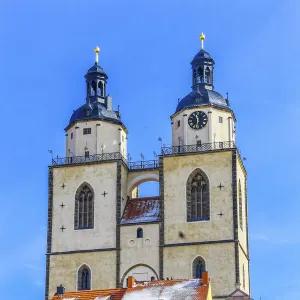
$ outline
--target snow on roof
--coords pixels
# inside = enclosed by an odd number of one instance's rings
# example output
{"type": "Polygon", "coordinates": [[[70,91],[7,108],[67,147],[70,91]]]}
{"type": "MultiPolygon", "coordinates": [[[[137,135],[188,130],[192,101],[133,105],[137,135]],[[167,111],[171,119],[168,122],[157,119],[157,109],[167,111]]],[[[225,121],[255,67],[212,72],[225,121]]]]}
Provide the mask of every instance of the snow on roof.
{"type": "Polygon", "coordinates": [[[148,198],[143,198],[129,199],[126,204],[122,218],[120,224],[131,224],[142,223],[155,222],[159,221],[160,207],[160,201],[159,197],[146,197],[148,198]]]}
{"type": "Polygon", "coordinates": [[[131,288],[128,288],[124,296],[123,295],[123,300],[135,300],[140,299],[155,300],[159,299],[164,300],[207,300],[208,286],[202,286],[200,280],[193,280],[177,281],[173,280],[171,281],[154,281],[149,284],[145,286],[139,286],[131,288]]]}

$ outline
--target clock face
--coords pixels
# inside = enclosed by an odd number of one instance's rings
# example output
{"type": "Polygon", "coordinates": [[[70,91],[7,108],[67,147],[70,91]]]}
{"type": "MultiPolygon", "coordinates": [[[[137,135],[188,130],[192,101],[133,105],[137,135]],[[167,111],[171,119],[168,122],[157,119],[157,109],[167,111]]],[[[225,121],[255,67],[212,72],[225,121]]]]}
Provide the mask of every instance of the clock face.
{"type": "Polygon", "coordinates": [[[197,130],[201,129],[205,127],[208,121],[208,118],[206,114],[202,111],[195,111],[189,116],[188,120],[189,126],[193,129],[197,130]]]}

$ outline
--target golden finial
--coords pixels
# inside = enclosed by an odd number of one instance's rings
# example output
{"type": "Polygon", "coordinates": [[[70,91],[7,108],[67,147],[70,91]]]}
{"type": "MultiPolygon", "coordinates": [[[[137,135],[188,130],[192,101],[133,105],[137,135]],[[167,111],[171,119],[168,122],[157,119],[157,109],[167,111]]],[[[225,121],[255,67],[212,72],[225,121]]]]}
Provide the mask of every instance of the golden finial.
{"type": "Polygon", "coordinates": [[[97,46],[94,50],[94,51],[96,54],[96,59],[95,61],[98,65],[98,55],[100,51],[100,48],[97,46]]]}
{"type": "Polygon", "coordinates": [[[204,49],[204,44],[205,36],[203,32],[202,33],[200,36],[201,44],[201,49],[204,49]]]}

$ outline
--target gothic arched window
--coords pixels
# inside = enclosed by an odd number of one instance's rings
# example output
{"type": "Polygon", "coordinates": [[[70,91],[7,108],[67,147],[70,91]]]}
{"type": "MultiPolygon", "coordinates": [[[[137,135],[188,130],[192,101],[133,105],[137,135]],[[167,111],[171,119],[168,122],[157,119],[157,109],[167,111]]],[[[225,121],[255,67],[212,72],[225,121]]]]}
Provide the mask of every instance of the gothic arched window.
{"type": "Polygon", "coordinates": [[[206,271],[205,263],[204,259],[200,256],[198,256],[198,257],[194,259],[192,266],[193,270],[193,278],[202,278],[202,273],[206,271]]]}
{"type": "Polygon", "coordinates": [[[143,238],[143,229],[142,228],[138,228],[137,231],[137,238],[143,238]]]}
{"type": "Polygon", "coordinates": [[[210,83],[211,82],[210,77],[211,77],[210,72],[211,74],[209,67],[206,67],[205,72],[205,81],[206,83],[210,83]]]}
{"type": "Polygon", "coordinates": [[[187,221],[195,221],[210,220],[210,214],[209,191],[209,182],[206,174],[199,169],[195,169],[190,175],[187,181],[187,185],[186,189],[187,195],[186,194],[187,208],[187,221]]]}
{"type": "Polygon", "coordinates": [[[238,188],[239,204],[239,219],[240,227],[243,231],[243,209],[242,196],[242,192],[240,180],[239,181],[238,188]]]}
{"type": "Polygon", "coordinates": [[[94,194],[91,187],[86,183],[80,186],[76,192],[75,201],[74,226],[74,229],[89,229],[94,227],[94,194]]]}
{"type": "Polygon", "coordinates": [[[78,281],[77,284],[77,290],[90,290],[91,288],[91,272],[89,268],[85,265],[83,265],[83,267],[82,265],[78,271],[77,278],[78,281]]]}

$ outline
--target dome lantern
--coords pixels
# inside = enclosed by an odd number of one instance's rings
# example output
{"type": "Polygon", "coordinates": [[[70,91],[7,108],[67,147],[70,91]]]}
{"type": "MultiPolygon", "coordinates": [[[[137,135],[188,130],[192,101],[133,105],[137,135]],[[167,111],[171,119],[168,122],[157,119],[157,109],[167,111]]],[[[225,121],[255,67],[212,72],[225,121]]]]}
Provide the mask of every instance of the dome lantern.
{"type": "Polygon", "coordinates": [[[202,33],[200,37],[201,43],[201,48],[200,50],[195,56],[191,63],[192,67],[192,86],[193,90],[198,90],[196,89],[203,88],[213,90],[213,77],[214,61],[213,59],[208,52],[204,50],[204,45],[205,35],[202,33]]]}

